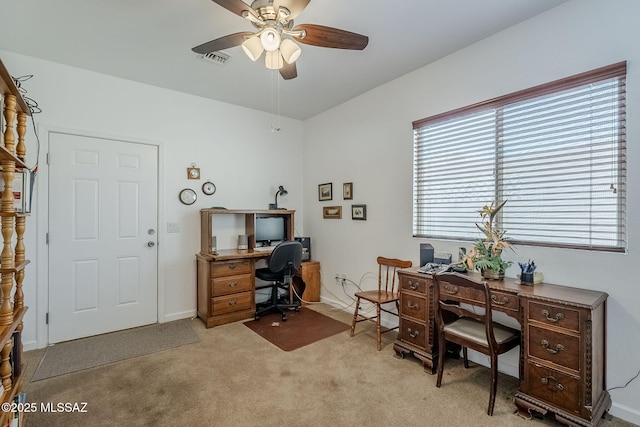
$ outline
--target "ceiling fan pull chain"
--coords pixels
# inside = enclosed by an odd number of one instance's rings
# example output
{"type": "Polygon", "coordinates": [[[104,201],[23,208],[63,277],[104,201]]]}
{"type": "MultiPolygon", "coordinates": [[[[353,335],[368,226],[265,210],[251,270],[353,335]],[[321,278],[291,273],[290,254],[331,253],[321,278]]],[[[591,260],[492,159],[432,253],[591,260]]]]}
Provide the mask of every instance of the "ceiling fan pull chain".
{"type": "Polygon", "coordinates": [[[280,110],[279,87],[279,81],[276,69],[271,71],[271,111],[271,133],[280,132],[280,110]]]}

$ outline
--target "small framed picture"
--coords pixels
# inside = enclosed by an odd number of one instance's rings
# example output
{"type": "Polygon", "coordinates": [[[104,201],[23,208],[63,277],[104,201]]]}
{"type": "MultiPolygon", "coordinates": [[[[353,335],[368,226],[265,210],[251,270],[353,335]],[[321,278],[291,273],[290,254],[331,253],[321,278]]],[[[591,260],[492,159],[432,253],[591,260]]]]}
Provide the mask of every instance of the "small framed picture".
{"type": "Polygon", "coordinates": [[[342,217],[342,207],[340,206],[325,206],[327,207],[323,207],[323,218],[328,219],[341,219],[342,217]]]}
{"type": "Polygon", "coordinates": [[[344,200],[349,200],[353,199],[353,183],[349,182],[350,183],[344,183],[343,186],[343,196],[344,200]]]}
{"type": "Polygon", "coordinates": [[[352,220],[366,220],[366,205],[362,204],[358,204],[360,205],[353,205],[351,206],[352,214],[352,220]]]}
{"type": "Polygon", "coordinates": [[[325,201],[332,200],[332,183],[324,183],[326,184],[322,184],[318,185],[318,193],[319,201],[325,201]]]}

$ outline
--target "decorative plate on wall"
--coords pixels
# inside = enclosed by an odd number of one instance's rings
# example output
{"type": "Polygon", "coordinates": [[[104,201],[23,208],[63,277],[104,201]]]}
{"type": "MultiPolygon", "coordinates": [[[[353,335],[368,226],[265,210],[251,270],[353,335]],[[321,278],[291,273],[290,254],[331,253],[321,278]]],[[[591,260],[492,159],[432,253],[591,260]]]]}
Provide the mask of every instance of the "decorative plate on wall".
{"type": "Polygon", "coordinates": [[[210,181],[206,181],[202,186],[202,190],[205,195],[211,195],[215,193],[216,191],[216,187],[214,183],[210,181]]]}
{"type": "Polygon", "coordinates": [[[179,198],[182,203],[186,205],[190,205],[194,203],[197,199],[197,195],[196,195],[195,191],[189,188],[184,188],[186,189],[181,190],[179,194],[179,198]]]}

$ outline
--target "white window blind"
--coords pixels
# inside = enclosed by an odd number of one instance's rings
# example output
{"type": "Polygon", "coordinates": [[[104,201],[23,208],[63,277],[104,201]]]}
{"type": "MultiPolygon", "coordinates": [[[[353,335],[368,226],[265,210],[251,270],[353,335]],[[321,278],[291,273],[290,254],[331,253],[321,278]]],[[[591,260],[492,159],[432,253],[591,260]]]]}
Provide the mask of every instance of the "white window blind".
{"type": "Polygon", "coordinates": [[[480,235],[474,223],[479,222],[478,210],[493,201],[508,200],[498,219],[498,226],[506,230],[511,242],[539,245],[614,251],[626,251],[626,170],[625,91],[626,63],[623,62],[433,117],[414,122],[414,236],[443,239],[474,240],[480,235]]]}

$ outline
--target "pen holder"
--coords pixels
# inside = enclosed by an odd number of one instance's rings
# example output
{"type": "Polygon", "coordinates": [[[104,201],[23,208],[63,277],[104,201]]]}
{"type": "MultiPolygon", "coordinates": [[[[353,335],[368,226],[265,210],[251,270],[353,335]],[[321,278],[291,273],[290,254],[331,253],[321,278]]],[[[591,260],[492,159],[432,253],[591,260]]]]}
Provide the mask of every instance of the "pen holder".
{"type": "Polygon", "coordinates": [[[534,272],[525,272],[521,273],[521,281],[524,283],[528,283],[533,284],[534,282],[534,272]]]}

